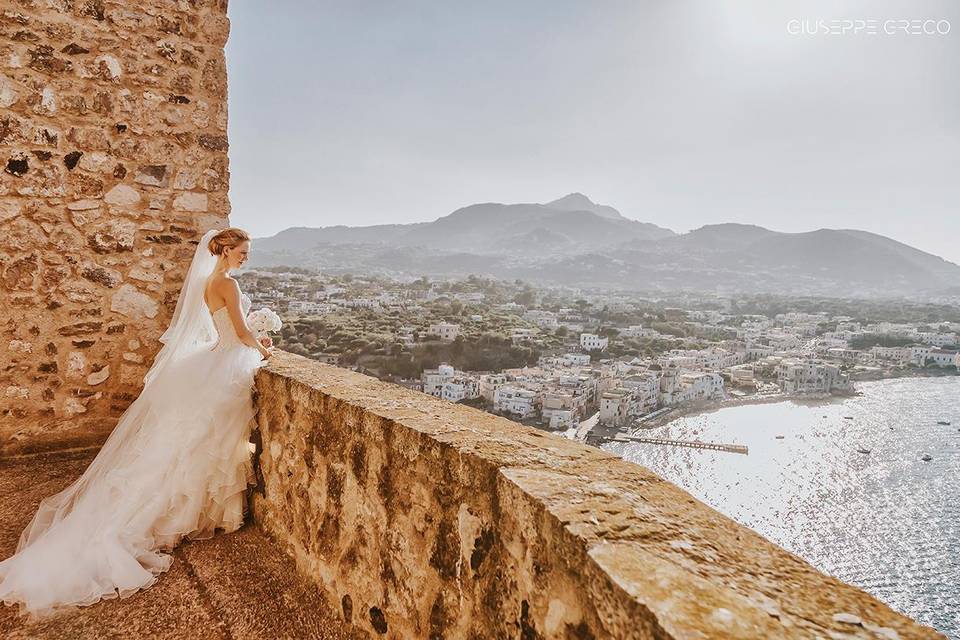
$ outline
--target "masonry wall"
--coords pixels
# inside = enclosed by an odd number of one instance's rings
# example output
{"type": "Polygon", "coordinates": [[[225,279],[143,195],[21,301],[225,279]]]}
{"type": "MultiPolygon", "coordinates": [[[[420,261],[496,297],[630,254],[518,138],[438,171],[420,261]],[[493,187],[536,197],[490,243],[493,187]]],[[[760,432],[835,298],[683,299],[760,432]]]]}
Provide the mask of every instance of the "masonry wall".
{"type": "Polygon", "coordinates": [[[226,75],[223,51],[229,29],[225,0],[20,0],[0,3],[0,454],[101,441],[141,388],[143,375],[160,345],[156,340],[167,324],[197,239],[210,227],[227,225],[228,188],[226,75]]]}
{"type": "Polygon", "coordinates": [[[657,639],[856,638],[882,640],[943,637],[897,613],[860,590],[817,572],[808,564],[711,509],[649,471],[604,452],[461,405],[455,405],[346,370],[278,351],[257,377],[256,395],[259,412],[258,488],[251,494],[254,518],[297,562],[342,617],[374,637],[402,638],[657,639]]]}

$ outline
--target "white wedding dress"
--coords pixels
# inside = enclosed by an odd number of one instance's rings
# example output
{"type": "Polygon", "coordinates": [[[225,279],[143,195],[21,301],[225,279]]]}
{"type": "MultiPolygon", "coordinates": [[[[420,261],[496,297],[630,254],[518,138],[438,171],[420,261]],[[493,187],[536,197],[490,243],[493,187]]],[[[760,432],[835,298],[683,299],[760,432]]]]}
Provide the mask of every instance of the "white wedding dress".
{"type": "MultiPolygon", "coordinates": [[[[0,598],[7,604],[19,604],[20,611],[37,619],[74,605],[89,605],[101,599],[123,598],[152,585],[174,560],[168,552],[184,538],[201,539],[212,537],[218,528],[230,533],[241,526],[246,509],[246,488],[254,479],[248,440],[254,416],[251,392],[255,371],[266,363],[257,350],[241,343],[225,307],[211,314],[205,303],[198,313],[195,299],[193,315],[216,328],[215,335],[199,335],[210,340],[189,341],[178,335],[175,353],[159,354],[142,392],[123,414],[113,432],[83,475],[66,489],[43,500],[34,518],[21,534],[16,554],[0,563],[0,598]]],[[[184,319],[179,306],[168,334],[184,319]]],[[[243,295],[243,312],[247,314],[251,301],[243,295]]]]}

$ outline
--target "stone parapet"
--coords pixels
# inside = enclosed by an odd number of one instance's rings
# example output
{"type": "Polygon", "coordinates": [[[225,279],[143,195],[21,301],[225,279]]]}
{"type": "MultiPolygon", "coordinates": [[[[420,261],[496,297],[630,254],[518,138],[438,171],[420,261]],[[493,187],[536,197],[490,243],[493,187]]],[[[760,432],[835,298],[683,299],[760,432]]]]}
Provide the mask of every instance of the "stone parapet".
{"type": "Polygon", "coordinates": [[[451,404],[349,371],[278,351],[257,377],[256,398],[259,410],[258,486],[251,499],[255,521],[291,556],[342,616],[375,637],[408,638],[705,638],[939,638],[938,634],[897,613],[864,592],[818,572],[807,563],[715,511],[649,471],[610,454],[464,406],[451,404]]]}

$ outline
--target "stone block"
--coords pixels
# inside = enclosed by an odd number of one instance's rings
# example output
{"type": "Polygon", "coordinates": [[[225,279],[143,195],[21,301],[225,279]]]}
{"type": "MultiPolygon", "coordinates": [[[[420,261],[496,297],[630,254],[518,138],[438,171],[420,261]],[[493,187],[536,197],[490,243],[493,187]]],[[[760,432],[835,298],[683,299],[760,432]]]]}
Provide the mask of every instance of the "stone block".
{"type": "Polygon", "coordinates": [[[125,284],[111,297],[111,310],[124,316],[131,317],[137,319],[155,317],[159,310],[158,302],[151,297],[141,292],[135,287],[129,284],[125,284]]]}
{"type": "Polygon", "coordinates": [[[178,211],[201,212],[207,211],[208,207],[208,199],[207,194],[203,193],[189,192],[183,192],[176,197],[173,202],[173,208],[178,211]]]}
{"type": "Polygon", "coordinates": [[[104,201],[109,204],[118,205],[132,205],[136,204],[140,201],[141,197],[138,191],[129,185],[119,184],[108,191],[104,197],[104,201]]]}

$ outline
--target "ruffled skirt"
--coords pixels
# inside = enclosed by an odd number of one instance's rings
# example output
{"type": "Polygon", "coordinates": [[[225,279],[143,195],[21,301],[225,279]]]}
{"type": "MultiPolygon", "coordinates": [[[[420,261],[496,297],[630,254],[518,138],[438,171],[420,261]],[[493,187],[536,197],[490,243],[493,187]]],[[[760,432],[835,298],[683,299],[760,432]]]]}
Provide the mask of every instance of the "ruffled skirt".
{"type": "Polygon", "coordinates": [[[103,599],[128,596],[153,584],[172,563],[170,552],[183,538],[200,539],[212,537],[217,529],[229,532],[241,527],[246,511],[245,490],[254,480],[248,439],[255,415],[251,395],[255,370],[265,364],[257,350],[241,345],[212,349],[206,345],[169,366],[148,384],[124,413],[112,433],[82,476],[63,491],[44,499],[30,524],[22,532],[16,554],[0,563],[0,598],[7,604],[18,604],[21,612],[37,619],[71,606],[88,605],[103,599]]]}

